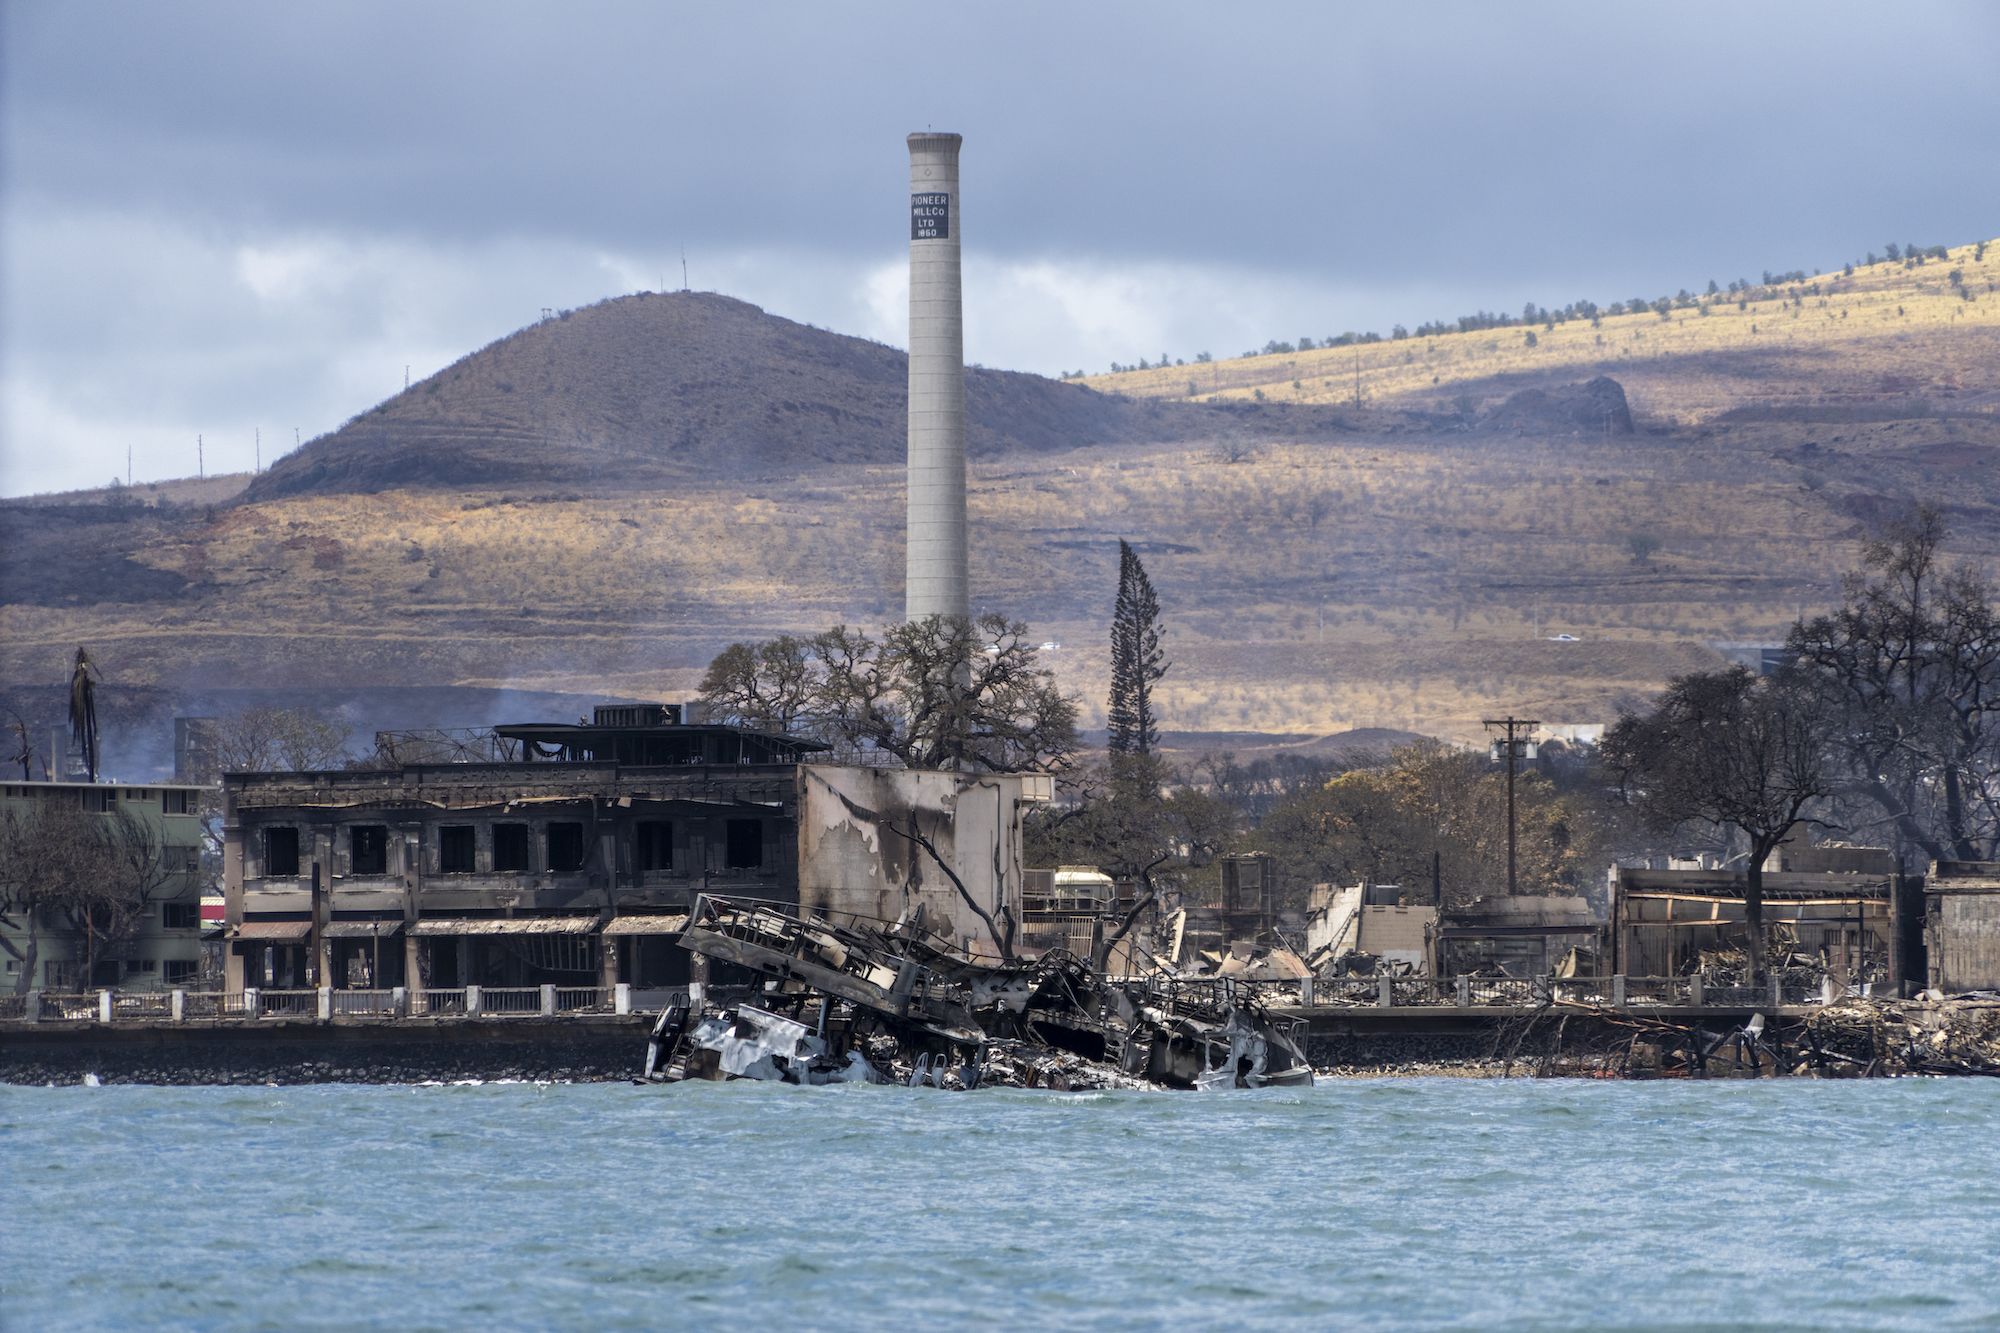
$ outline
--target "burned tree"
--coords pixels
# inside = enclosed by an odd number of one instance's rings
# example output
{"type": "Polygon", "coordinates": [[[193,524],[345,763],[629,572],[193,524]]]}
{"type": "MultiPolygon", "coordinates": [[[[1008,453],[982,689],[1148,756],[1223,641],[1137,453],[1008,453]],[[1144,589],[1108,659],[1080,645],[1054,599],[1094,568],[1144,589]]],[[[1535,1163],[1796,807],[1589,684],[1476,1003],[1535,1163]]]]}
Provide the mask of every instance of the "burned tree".
{"type": "Polygon", "coordinates": [[[1862,547],[1862,568],[1847,577],[1843,603],[1836,611],[1795,624],[1787,642],[1798,672],[1825,696],[1835,715],[1841,795],[1864,816],[1889,828],[1900,850],[1917,850],[1928,859],[1982,859],[2000,842],[2000,619],[1993,611],[1994,589],[1979,572],[1967,567],[1947,568],[1940,553],[1949,531],[1938,509],[1922,504],[1862,547]]]}
{"type": "Polygon", "coordinates": [[[72,741],[83,759],[88,779],[92,783],[96,782],[99,754],[99,737],[94,678],[100,675],[84,648],[78,646],[69,683],[68,716],[72,741]]]}
{"type": "Polygon", "coordinates": [[[1162,647],[1158,599],[1138,554],[1121,538],[1119,580],[1111,629],[1111,686],[1108,711],[1108,748],[1114,754],[1150,755],[1158,745],[1158,728],[1152,702],[1153,688],[1170,667],[1162,647]]]}
{"type": "Polygon", "coordinates": [[[1827,754],[1835,732],[1823,696],[1796,677],[1758,678],[1740,665],[1720,672],[1696,673],[1673,680],[1650,714],[1625,714],[1605,737],[1604,754],[1631,800],[1657,825],[1667,828],[1699,823],[1740,833],[1748,842],[1744,912],[1753,946],[1749,951],[1753,979],[1761,974],[1767,941],[1763,917],[1763,868],[1768,856],[1799,826],[1821,822],[1814,813],[1835,790],[1834,770],[1827,754]]]}
{"type": "Polygon", "coordinates": [[[721,721],[812,736],[846,752],[888,755],[908,768],[998,772],[1065,768],[1076,748],[1076,702],[1058,689],[1021,623],[992,614],[977,619],[936,616],[890,627],[878,638],[842,625],[808,639],[732,645],[712,663],[699,698],[721,721]]]}
{"type": "Polygon", "coordinates": [[[313,710],[300,708],[254,707],[225,719],[216,727],[214,752],[216,772],[245,772],[308,771],[344,768],[352,758],[348,748],[350,728],[313,710]]]}
{"type": "Polygon", "coordinates": [[[815,641],[790,635],[754,644],[731,644],[712,661],[699,687],[700,698],[708,705],[742,721],[746,725],[791,734],[809,723],[816,696],[815,641]]]}
{"type": "Polygon", "coordinates": [[[10,710],[10,719],[8,726],[15,752],[8,760],[9,765],[19,763],[23,782],[32,780],[32,767],[35,757],[35,750],[27,721],[17,710],[10,710]]]}
{"type": "Polygon", "coordinates": [[[20,994],[31,988],[46,928],[54,927],[76,935],[83,945],[81,980],[89,985],[100,961],[130,939],[176,871],[162,846],[145,824],[123,813],[101,814],[87,811],[73,791],[44,799],[26,813],[9,812],[0,822],[0,922],[21,935],[19,943],[0,934],[0,948],[21,964],[16,990],[20,994]]]}

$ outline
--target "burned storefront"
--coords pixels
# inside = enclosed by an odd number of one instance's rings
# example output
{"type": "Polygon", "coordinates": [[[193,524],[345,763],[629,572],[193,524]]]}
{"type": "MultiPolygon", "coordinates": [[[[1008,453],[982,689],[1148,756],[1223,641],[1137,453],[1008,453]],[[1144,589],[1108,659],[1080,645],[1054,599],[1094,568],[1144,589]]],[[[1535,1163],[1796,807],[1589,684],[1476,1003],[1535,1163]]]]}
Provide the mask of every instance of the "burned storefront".
{"type": "MultiPolygon", "coordinates": [[[[1841,982],[1901,984],[1921,977],[1920,960],[1912,945],[1921,913],[1920,881],[1897,875],[1891,855],[1879,849],[1832,849],[1852,853],[1834,869],[1766,869],[1762,876],[1763,916],[1769,941],[1769,967],[1821,972],[1841,982]]],[[[1746,876],[1743,871],[1697,868],[1657,870],[1620,867],[1613,871],[1608,971],[1638,976],[1676,976],[1698,971],[1713,973],[1747,949],[1746,876]]]]}
{"type": "MultiPolygon", "coordinates": [[[[677,939],[698,894],[892,919],[921,903],[932,923],[971,944],[1018,907],[1020,808],[1046,789],[1039,778],[881,770],[815,762],[825,747],[799,738],[683,721],[674,705],[600,707],[590,723],[502,725],[477,751],[457,749],[449,762],[390,762],[348,771],[229,774],[224,778],[228,985],[235,987],[429,988],[633,985],[642,992],[682,987],[700,974],[677,939]]],[[[401,736],[395,759],[425,752],[401,736]]]]}

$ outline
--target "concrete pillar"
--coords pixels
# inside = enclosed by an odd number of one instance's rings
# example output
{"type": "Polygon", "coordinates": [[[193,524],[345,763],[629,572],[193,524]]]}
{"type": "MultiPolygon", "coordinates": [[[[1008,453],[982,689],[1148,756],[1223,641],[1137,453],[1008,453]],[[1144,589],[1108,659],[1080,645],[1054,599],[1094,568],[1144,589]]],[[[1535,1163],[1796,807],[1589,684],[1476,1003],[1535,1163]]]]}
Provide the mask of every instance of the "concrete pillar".
{"type": "Polygon", "coordinates": [[[186,991],[182,989],[174,989],[171,993],[170,1003],[171,1007],[171,1020],[177,1023],[185,1021],[186,1013],[186,991]]]}
{"type": "Polygon", "coordinates": [[[1770,1003],[1774,1010],[1783,1005],[1782,981],[1779,974],[1775,973],[1770,977],[1770,1003]]]}
{"type": "Polygon", "coordinates": [[[1698,972],[1689,978],[1689,1004],[1697,1008],[1704,1004],[1703,991],[1703,980],[1698,972]]]}
{"type": "MultiPolygon", "coordinates": [[[[620,947],[625,941],[617,936],[600,936],[598,941],[599,953],[599,986],[607,988],[617,985],[620,960],[620,947]]],[[[632,937],[631,947],[636,950],[638,937],[632,937]]]]}
{"type": "Polygon", "coordinates": [[[966,436],[960,247],[959,155],[962,137],[953,133],[918,133],[909,135],[911,205],[906,568],[906,618],[914,621],[933,615],[964,616],[969,612],[966,531],[966,436]]]}
{"type": "Polygon", "coordinates": [[[332,991],[330,987],[322,986],[317,989],[316,1000],[316,1014],[319,1022],[330,1022],[333,1015],[333,1006],[332,991]]]}
{"type": "Polygon", "coordinates": [[[1455,999],[1458,1006],[1462,1008],[1467,1008],[1471,1006],[1471,980],[1469,975],[1459,975],[1455,980],[1455,999]]]}
{"type": "Polygon", "coordinates": [[[101,989],[98,996],[99,1002],[99,1022],[107,1024],[112,1022],[114,1005],[113,992],[109,989],[101,989]]]}
{"type": "Polygon", "coordinates": [[[1611,1002],[1614,1008],[1623,1009],[1627,1007],[1627,988],[1626,977],[1622,974],[1612,977],[1611,996],[1611,1002]]]}
{"type": "Polygon", "coordinates": [[[540,1015],[552,1017],[556,1014],[556,987],[552,984],[543,984],[540,988],[540,1015]]]}
{"type": "Polygon", "coordinates": [[[1393,1003],[1393,982],[1389,976],[1385,975],[1378,979],[1378,1007],[1391,1007],[1393,1003]]]}
{"type": "Polygon", "coordinates": [[[24,1012],[25,1020],[31,1022],[39,1022],[41,1017],[42,1003],[42,992],[38,990],[32,990],[27,993],[24,1012]]]}
{"type": "Polygon", "coordinates": [[[1301,978],[1299,985],[1300,1003],[1303,1008],[1312,1006],[1314,999],[1313,978],[1301,978]]]}
{"type": "Polygon", "coordinates": [[[410,1011],[410,995],[407,987],[396,987],[391,989],[391,1011],[393,1016],[397,1018],[404,1018],[408,1016],[410,1011]]]}
{"type": "Polygon", "coordinates": [[[254,987],[246,987],[243,991],[243,1012],[246,1017],[255,1018],[260,1016],[260,997],[258,989],[254,987]]]}
{"type": "Polygon", "coordinates": [[[617,983],[613,989],[614,1003],[614,1013],[620,1015],[628,1015],[632,1013],[632,986],[628,983],[617,983]]]}
{"type": "Polygon", "coordinates": [[[465,1011],[468,1016],[475,1016],[482,1012],[483,1004],[481,986],[474,984],[464,987],[465,1011]]]}

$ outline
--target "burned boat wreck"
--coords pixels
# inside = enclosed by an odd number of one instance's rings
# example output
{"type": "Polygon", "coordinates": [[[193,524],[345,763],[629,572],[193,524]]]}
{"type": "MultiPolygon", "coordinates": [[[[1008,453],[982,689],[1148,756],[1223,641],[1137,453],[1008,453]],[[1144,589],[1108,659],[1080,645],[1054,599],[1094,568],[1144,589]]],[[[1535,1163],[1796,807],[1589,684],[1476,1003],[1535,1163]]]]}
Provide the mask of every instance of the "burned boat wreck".
{"type": "Polygon", "coordinates": [[[1310,1085],[1312,1074],[1291,1025],[1277,1019],[1226,979],[1190,982],[1165,975],[1131,980],[1105,977],[1063,949],[1025,960],[978,960],[924,931],[921,918],[895,923],[807,918],[774,907],[705,896],[696,902],[680,944],[697,955],[753,971],[765,980],[755,996],[667,1008],[654,1027],[644,1067],[647,1081],[750,1078],[802,1083],[889,1082],[959,1089],[992,1086],[1068,1088],[1147,1087],[1215,1089],[1310,1085]]]}

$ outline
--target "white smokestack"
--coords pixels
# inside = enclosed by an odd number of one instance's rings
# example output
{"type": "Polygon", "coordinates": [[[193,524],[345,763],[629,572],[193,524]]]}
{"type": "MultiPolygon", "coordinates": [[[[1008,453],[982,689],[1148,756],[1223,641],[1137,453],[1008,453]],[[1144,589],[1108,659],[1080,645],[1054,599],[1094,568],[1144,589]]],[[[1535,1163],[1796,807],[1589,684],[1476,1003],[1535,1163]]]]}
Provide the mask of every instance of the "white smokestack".
{"type": "Polygon", "coordinates": [[[906,617],[913,621],[933,615],[964,616],[969,613],[966,529],[965,415],[958,161],[962,137],[949,133],[912,133],[908,138],[911,172],[911,204],[906,577],[906,617]]]}

